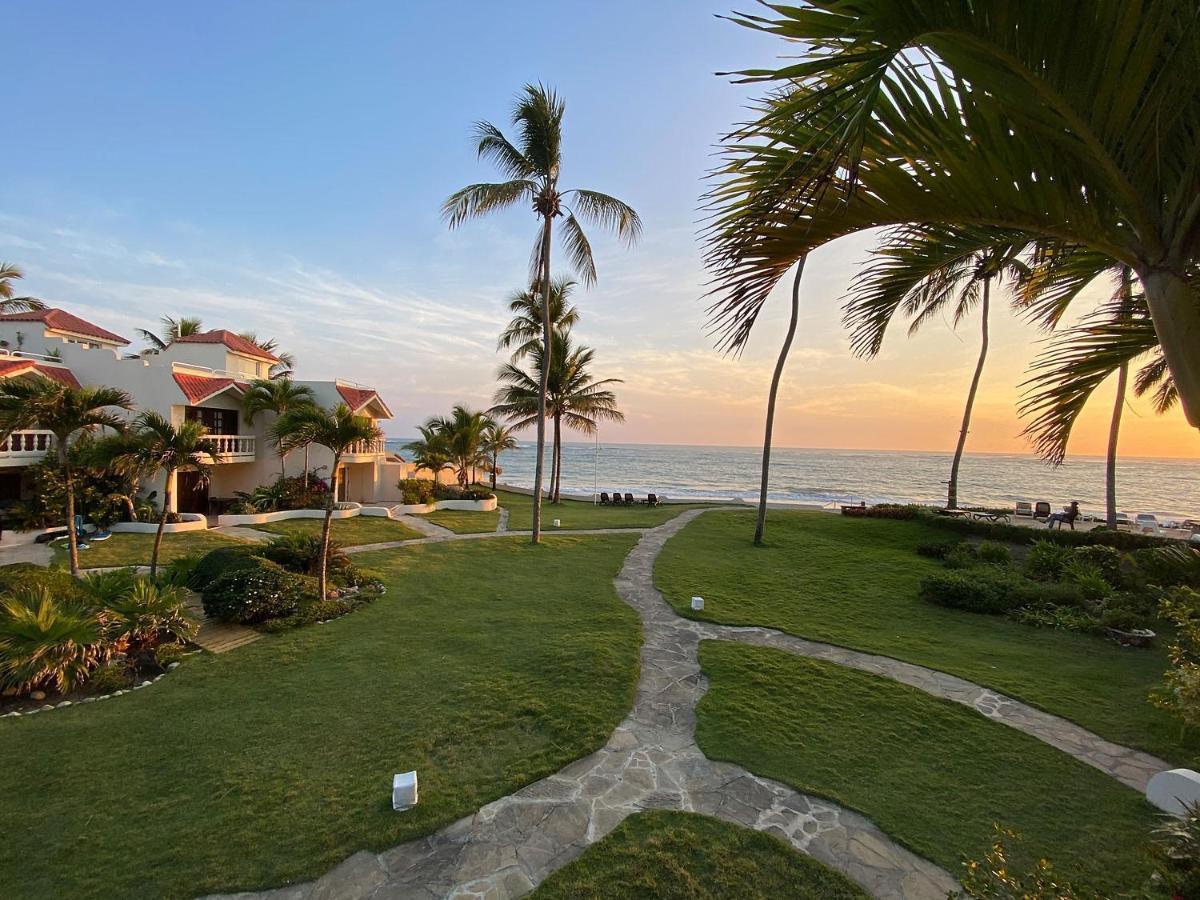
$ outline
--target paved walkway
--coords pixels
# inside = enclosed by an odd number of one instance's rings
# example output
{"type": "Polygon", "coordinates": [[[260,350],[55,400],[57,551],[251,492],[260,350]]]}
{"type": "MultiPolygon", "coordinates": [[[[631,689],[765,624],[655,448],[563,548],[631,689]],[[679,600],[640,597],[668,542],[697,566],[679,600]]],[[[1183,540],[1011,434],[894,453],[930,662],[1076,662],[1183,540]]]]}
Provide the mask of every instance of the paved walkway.
{"type": "Polygon", "coordinates": [[[504,533],[508,531],[508,526],[510,511],[507,507],[501,507],[499,511],[500,513],[496,529],[496,533],[504,533]]]}
{"type": "Polygon", "coordinates": [[[0,566],[27,563],[47,568],[53,560],[53,552],[49,544],[41,544],[31,543],[0,548],[0,566]]]}
{"type": "Polygon", "coordinates": [[[402,523],[419,532],[429,537],[449,538],[455,535],[453,531],[430,521],[422,516],[403,514],[394,516],[393,520],[402,523]]]}
{"type": "Polygon", "coordinates": [[[210,528],[209,531],[215,533],[242,540],[254,542],[265,543],[278,535],[249,527],[228,525],[210,528]]]}

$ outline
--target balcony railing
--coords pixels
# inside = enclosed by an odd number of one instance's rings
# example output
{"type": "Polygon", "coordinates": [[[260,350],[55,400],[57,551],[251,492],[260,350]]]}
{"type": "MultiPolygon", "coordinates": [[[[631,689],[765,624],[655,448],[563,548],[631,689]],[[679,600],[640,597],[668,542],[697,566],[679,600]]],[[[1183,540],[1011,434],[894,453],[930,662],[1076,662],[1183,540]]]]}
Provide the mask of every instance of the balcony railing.
{"type": "Polygon", "coordinates": [[[5,439],[0,441],[0,466],[20,466],[38,462],[55,448],[55,440],[52,432],[43,430],[23,430],[14,432],[5,439]]]}
{"type": "Polygon", "coordinates": [[[217,452],[214,457],[213,462],[220,463],[251,461],[256,458],[256,436],[250,435],[209,434],[205,438],[216,445],[217,452]]]}
{"type": "Polygon", "coordinates": [[[374,440],[357,442],[351,445],[344,456],[376,456],[386,453],[385,440],[382,438],[374,440]]]}

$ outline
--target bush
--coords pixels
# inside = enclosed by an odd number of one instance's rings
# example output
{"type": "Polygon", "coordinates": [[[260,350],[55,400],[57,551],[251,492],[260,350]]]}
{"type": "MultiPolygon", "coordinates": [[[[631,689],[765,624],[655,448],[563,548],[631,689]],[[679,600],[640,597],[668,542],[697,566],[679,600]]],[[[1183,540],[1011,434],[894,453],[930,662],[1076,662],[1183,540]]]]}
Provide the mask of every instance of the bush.
{"type": "Polygon", "coordinates": [[[866,509],[865,516],[871,518],[882,518],[887,519],[910,520],[916,519],[919,514],[919,507],[915,505],[891,504],[876,504],[866,509]]]}
{"type": "Polygon", "coordinates": [[[1082,563],[1073,558],[1069,558],[1062,574],[1063,581],[1078,586],[1084,599],[1093,603],[1099,603],[1106,599],[1112,592],[1112,587],[1102,574],[1099,568],[1087,563],[1082,563]]]}
{"type": "Polygon", "coordinates": [[[97,668],[89,676],[86,683],[86,687],[89,692],[95,694],[110,694],[116,691],[131,688],[133,681],[133,677],[127,666],[122,662],[112,662],[97,668]]]}
{"type": "Polygon", "coordinates": [[[56,597],[53,591],[45,585],[32,585],[0,599],[0,686],[26,692],[43,686],[62,692],[86,680],[89,673],[108,658],[109,650],[105,643],[101,620],[96,613],[77,602],[56,597]]]}
{"type": "Polygon", "coordinates": [[[235,571],[251,569],[255,567],[255,547],[233,546],[231,547],[220,547],[205,553],[192,568],[188,580],[188,586],[195,590],[203,592],[219,577],[235,571]]]}
{"type": "MultiPolygon", "coordinates": [[[[293,572],[308,575],[317,575],[319,566],[321,545],[320,537],[294,533],[273,537],[266,546],[259,548],[258,555],[270,560],[293,572]]],[[[330,540],[328,547],[327,570],[330,576],[345,571],[351,564],[349,558],[336,541],[330,540]]]]}
{"type": "Polygon", "coordinates": [[[1115,588],[1121,586],[1124,554],[1120,551],[1113,547],[1103,545],[1080,546],[1071,551],[1071,564],[1078,565],[1095,569],[1109,585],[1115,588]]]}
{"type": "Polygon", "coordinates": [[[929,542],[918,545],[916,549],[917,554],[925,557],[942,560],[946,559],[949,553],[955,549],[960,542],[954,541],[949,541],[945,542],[929,542]]]}
{"type": "Polygon", "coordinates": [[[947,568],[956,569],[972,568],[980,562],[977,546],[968,542],[961,542],[950,550],[943,559],[947,568]]]}
{"type": "Polygon", "coordinates": [[[1090,632],[1096,630],[1097,622],[1092,616],[1074,607],[1053,605],[1022,607],[1009,613],[1014,620],[1030,626],[1082,632],[1090,632]]]}
{"type": "Polygon", "coordinates": [[[70,600],[86,603],[91,599],[84,583],[73,577],[66,569],[51,569],[27,563],[19,563],[0,567],[0,595],[36,588],[45,587],[57,600],[70,600]]]}
{"type": "Polygon", "coordinates": [[[1049,581],[1054,581],[1061,578],[1071,557],[1070,549],[1062,545],[1046,540],[1038,540],[1029,551],[1025,565],[1027,574],[1034,579],[1049,581]]]}
{"type": "Polygon", "coordinates": [[[1200,806],[1186,806],[1184,814],[1180,817],[1170,814],[1162,815],[1161,824],[1152,832],[1151,854],[1170,896],[1184,898],[1200,897],[1200,806]]]}
{"type": "Polygon", "coordinates": [[[342,576],[347,584],[361,589],[383,587],[383,576],[375,570],[350,566],[342,576]]]}
{"type": "Polygon", "coordinates": [[[292,572],[269,560],[251,556],[252,563],[224,573],[213,580],[203,592],[203,604],[207,615],[224,621],[246,624],[253,624],[294,614],[306,594],[315,592],[310,579],[292,572]]]}
{"type": "Polygon", "coordinates": [[[1012,562],[1011,550],[1004,544],[984,539],[977,547],[978,556],[981,561],[989,564],[1006,566],[1012,562]]]}
{"type": "Polygon", "coordinates": [[[942,515],[927,507],[914,507],[920,519],[926,524],[962,535],[974,535],[1011,544],[1026,545],[1042,540],[1071,547],[1099,545],[1109,546],[1126,551],[1142,548],[1166,546],[1176,544],[1172,539],[1130,532],[1094,530],[1086,532],[1082,531],[1037,529],[1019,525],[986,522],[964,517],[953,517],[942,515]]]}
{"type": "Polygon", "coordinates": [[[356,605],[346,600],[327,600],[321,601],[315,601],[303,607],[293,614],[284,618],[271,619],[261,624],[260,629],[270,633],[280,632],[292,628],[338,618],[354,610],[356,605]]]}
{"type": "Polygon", "coordinates": [[[160,584],[178,587],[188,587],[194,571],[204,554],[198,552],[175,557],[165,564],[160,563],[157,577],[160,584]]]}
{"type": "Polygon", "coordinates": [[[83,578],[83,584],[98,606],[105,607],[109,604],[115,602],[128,593],[139,579],[136,570],[132,568],[123,568],[91,573],[83,578]]]}
{"type": "Polygon", "coordinates": [[[926,600],[940,606],[987,614],[1002,614],[1020,605],[1014,594],[1010,578],[990,572],[979,570],[967,572],[948,572],[938,573],[921,580],[920,595],[926,600]]]}
{"type": "Polygon", "coordinates": [[[1200,726],[1200,593],[1184,587],[1171,589],[1160,605],[1159,614],[1176,628],[1176,638],[1167,651],[1171,667],[1164,677],[1164,684],[1152,692],[1151,699],[1154,704],[1171,712],[1180,718],[1185,726],[1200,726]]]}
{"type": "Polygon", "coordinates": [[[155,649],[155,657],[158,664],[164,669],[173,663],[180,662],[187,653],[187,648],[182,643],[161,643],[155,649]]]}
{"type": "Polygon", "coordinates": [[[112,639],[125,641],[132,652],[144,648],[152,648],[160,642],[193,639],[199,626],[182,601],[179,587],[159,585],[147,578],[136,578],[130,587],[121,595],[105,603],[104,615],[109,621],[107,632],[112,639]]]}
{"type": "Polygon", "coordinates": [[[235,502],[230,512],[246,513],[251,512],[270,512],[297,509],[325,509],[329,491],[328,483],[317,475],[314,470],[303,475],[280,477],[270,484],[257,486],[252,492],[235,492],[235,502]]]}
{"type": "Polygon", "coordinates": [[[1021,844],[1021,837],[1016,833],[996,826],[992,845],[982,860],[970,860],[963,863],[965,871],[961,879],[962,897],[972,900],[1076,900],[1081,897],[1072,886],[1058,875],[1049,861],[1040,858],[1031,871],[1020,873],[1009,856],[1006,843],[1021,844]]]}
{"type": "Polygon", "coordinates": [[[407,505],[428,504],[433,498],[433,482],[417,479],[402,479],[397,483],[397,487],[400,491],[403,503],[407,505]]]}
{"type": "Polygon", "coordinates": [[[1137,578],[1141,581],[1165,588],[1180,586],[1200,589],[1200,551],[1182,544],[1168,547],[1147,548],[1135,551],[1131,555],[1137,578]]]}
{"type": "Polygon", "coordinates": [[[433,496],[439,500],[460,500],[479,501],[493,496],[489,490],[482,488],[466,488],[455,485],[446,485],[438,484],[433,487],[433,496]]]}

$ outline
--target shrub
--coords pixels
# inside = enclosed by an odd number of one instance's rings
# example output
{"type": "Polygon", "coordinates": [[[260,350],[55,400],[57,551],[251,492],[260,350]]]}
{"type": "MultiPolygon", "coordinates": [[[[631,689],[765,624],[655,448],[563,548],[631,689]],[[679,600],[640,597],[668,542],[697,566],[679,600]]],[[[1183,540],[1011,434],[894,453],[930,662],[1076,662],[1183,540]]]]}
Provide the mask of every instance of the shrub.
{"type": "Polygon", "coordinates": [[[95,694],[110,694],[116,691],[131,687],[133,679],[128,668],[122,662],[112,662],[95,669],[88,678],[86,684],[88,691],[95,694]]]}
{"type": "Polygon", "coordinates": [[[219,577],[234,571],[250,569],[255,567],[255,547],[232,546],[230,547],[220,547],[205,553],[192,568],[188,581],[188,586],[195,590],[203,592],[214,581],[219,577]]]}
{"type": "Polygon", "coordinates": [[[1054,581],[1061,578],[1071,555],[1070,549],[1062,545],[1046,540],[1038,540],[1031,548],[1026,559],[1025,565],[1027,574],[1032,578],[1048,581],[1054,581]]]}
{"type": "Polygon", "coordinates": [[[1009,565],[1012,560],[1011,550],[1004,544],[984,539],[977,547],[978,558],[983,562],[996,565],[1009,565]]]}
{"type": "Polygon", "coordinates": [[[32,585],[0,599],[0,686],[24,692],[40,687],[49,687],[62,692],[84,681],[91,670],[106,660],[109,652],[104,643],[101,621],[95,612],[74,601],[59,599],[46,585],[32,585]]]}
{"type": "Polygon", "coordinates": [[[428,504],[433,498],[433,482],[417,479],[402,479],[397,483],[397,487],[400,491],[403,503],[407,505],[428,504]]]}
{"type": "Polygon", "coordinates": [[[1182,816],[1167,814],[1162,816],[1161,823],[1152,833],[1151,854],[1170,896],[1184,898],[1200,897],[1200,806],[1192,805],[1186,807],[1182,816]]]}
{"type": "MultiPolygon", "coordinates": [[[[258,555],[270,560],[291,571],[301,574],[316,575],[319,567],[321,544],[320,537],[294,533],[273,537],[266,546],[259,548],[258,555]]],[[[338,543],[330,539],[328,547],[327,571],[331,576],[348,568],[351,564],[349,558],[338,543]]]]}
{"type": "Polygon", "coordinates": [[[871,518],[910,520],[916,519],[920,513],[920,508],[915,505],[891,504],[876,504],[866,509],[865,516],[871,518]]]}
{"type": "Polygon", "coordinates": [[[1135,551],[1131,555],[1139,580],[1165,588],[1179,586],[1200,588],[1200,551],[1181,544],[1168,547],[1147,548],[1135,551]]]}
{"type": "Polygon", "coordinates": [[[97,605],[102,608],[118,600],[130,591],[138,580],[138,576],[136,570],[132,568],[122,568],[105,571],[90,573],[83,579],[84,586],[94,599],[97,605]]]}
{"type": "Polygon", "coordinates": [[[1009,611],[1020,604],[1014,596],[1010,578],[993,572],[975,570],[968,572],[948,572],[938,573],[921,580],[920,595],[926,600],[940,606],[987,614],[1001,614],[1009,611]]]}
{"type": "Polygon", "coordinates": [[[947,556],[961,542],[953,541],[945,542],[929,542],[918,545],[916,549],[917,554],[926,557],[935,559],[944,560],[947,556]]]}
{"type": "Polygon", "coordinates": [[[280,477],[270,484],[257,486],[252,492],[235,492],[235,507],[237,512],[270,512],[297,509],[323,509],[327,502],[329,490],[328,483],[317,475],[314,470],[303,475],[280,477]]]}
{"type": "Polygon", "coordinates": [[[1070,547],[1098,545],[1104,545],[1127,551],[1141,548],[1167,546],[1176,543],[1170,539],[1131,532],[1095,530],[1085,532],[1081,531],[1037,529],[1019,525],[986,522],[964,517],[953,517],[942,515],[927,507],[915,507],[919,518],[926,524],[962,535],[973,535],[1013,544],[1024,545],[1043,540],[1070,547]]]}
{"type": "Polygon", "coordinates": [[[1112,587],[1102,574],[1099,568],[1093,565],[1081,562],[1073,558],[1069,558],[1062,574],[1063,582],[1077,585],[1084,599],[1093,603],[1099,603],[1106,599],[1112,592],[1112,587]]]}
{"type": "Polygon", "coordinates": [[[978,900],[1078,900],[1080,896],[1069,883],[1060,878],[1049,861],[1040,858],[1032,870],[1022,874],[1018,872],[1009,857],[1005,842],[1020,843],[1021,839],[1016,833],[997,826],[991,847],[982,860],[971,860],[964,862],[964,874],[961,879],[962,897],[978,900]]]}
{"type": "Polygon", "coordinates": [[[947,568],[956,569],[970,568],[977,565],[980,561],[977,546],[968,542],[961,542],[950,550],[943,559],[947,568]]]}
{"type": "Polygon", "coordinates": [[[1094,631],[1097,626],[1096,620],[1090,615],[1074,607],[1053,605],[1022,607],[1009,613],[1014,620],[1030,626],[1082,632],[1094,631]]]}
{"type": "Polygon", "coordinates": [[[342,574],[347,584],[361,588],[383,587],[383,576],[375,570],[351,566],[342,574]]]}
{"type": "Polygon", "coordinates": [[[182,602],[179,588],[159,585],[147,578],[137,578],[125,593],[105,604],[105,615],[110,621],[108,631],[112,638],[126,641],[132,650],[152,647],[163,641],[189,640],[195,636],[198,624],[182,602]]]}
{"type": "Polygon", "coordinates": [[[197,566],[204,555],[198,552],[180,556],[172,559],[168,562],[159,566],[158,579],[160,584],[182,588],[187,587],[197,566]]]}
{"type": "Polygon", "coordinates": [[[51,569],[27,563],[19,563],[0,567],[0,595],[35,588],[45,587],[57,599],[78,601],[85,604],[90,598],[84,583],[70,575],[65,569],[51,569]]]}
{"type": "Polygon", "coordinates": [[[1122,586],[1122,567],[1124,556],[1122,552],[1113,547],[1101,545],[1075,547],[1071,552],[1071,563],[1077,565],[1093,568],[1098,571],[1107,583],[1114,588],[1122,586]]]}
{"type": "Polygon", "coordinates": [[[186,647],[180,643],[160,643],[155,649],[155,656],[157,663],[163,668],[167,668],[171,663],[180,662],[187,653],[186,647]]]}
{"type": "Polygon", "coordinates": [[[344,600],[318,600],[306,605],[293,614],[287,617],[268,620],[260,626],[261,630],[274,633],[301,626],[337,618],[352,611],[356,607],[352,602],[344,600]]]}
{"type": "Polygon", "coordinates": [[[443,500],[462,500],[479,501],[493,496],[489,490],[482,488],[461,487],[457,485],[446,485],[438,484],[433,487],[433,494],[436,499],[443,500]]]}
{"type": "Polygon", "coordinates": [[[1185,726],[1200,726],[1200,593],[1184,587],[1171,589],[1160,605],[1159,614],[1176,628],[1176,638],[1167,651],[1171,667],[1164,676],[1164,684],[1151,693],[1151,699],[1154,704],[1173,713],[1181,719],[1185,726]]]}
{"type": "Polygon", "coordinates": [[[305,594],[312,591],[311,580],[292,572],[269,560],[251,556],[252,564],[228,571],[213,580],[203,592],[204,611],[211,617],[236,623],[251,624],[288,616],[296,612],[305,594]]]}

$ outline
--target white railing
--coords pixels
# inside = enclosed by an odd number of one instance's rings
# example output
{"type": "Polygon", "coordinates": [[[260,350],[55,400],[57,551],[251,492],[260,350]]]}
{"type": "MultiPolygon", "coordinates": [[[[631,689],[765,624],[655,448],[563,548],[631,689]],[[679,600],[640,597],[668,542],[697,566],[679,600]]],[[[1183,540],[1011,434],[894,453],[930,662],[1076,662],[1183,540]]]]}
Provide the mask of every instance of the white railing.
{"type": "Polygon", "coordinates": [[[345,456],[370,455],[379,455],[386,452],[385,439],[381,438],[374,440],[357,442],[351,445],[347,451],[345,456]]]}
{"type": "Polygon", "coordinates": [[[237,435],[209,434],[205,438],[216,445],[217,452],[214,457],[214,462],[235,462],[253,460],[256,456],[256,436],[250,435],[237,435]]]}
{"type": "Polygon", "coordinates": [[[0,465],[10,466],[31,464],[41,460],[55,448],[55,440],[52,432],[43,430],[23,430],[14,432],[5,439],[0,441],[0,465]]]}

